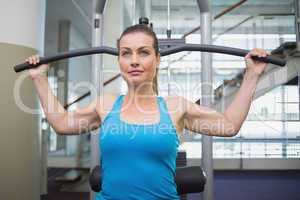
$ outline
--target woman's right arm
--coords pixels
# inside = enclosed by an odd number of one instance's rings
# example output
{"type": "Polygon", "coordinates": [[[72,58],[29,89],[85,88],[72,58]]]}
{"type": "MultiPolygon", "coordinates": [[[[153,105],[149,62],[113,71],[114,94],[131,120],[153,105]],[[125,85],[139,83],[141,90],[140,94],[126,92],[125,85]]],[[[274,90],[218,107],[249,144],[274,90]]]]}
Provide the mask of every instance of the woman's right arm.
{"type": "MultiPolygon", "coordinates": [[[[98,99],[97,99],[88,106],[84,108],[78,109],[73,112],[67,112],[64,108],[60,103],[57,98],[53,93],[49,85],[47,76],[45,73],[48,69],[48,65],[42,65],[37,68],[28,70],[33,81],[35,86],[43,109],[47,119],[49,123],[56,132],[58,134],[68,135],[73,134],[79,134],[88,132],[99,127],[101,122],[99,115],[96,109],[99,104],[98,99]]],[[[39,62],[39,56],[30,56],[26,61],[31,64],[35,64],[39,62]]]]}

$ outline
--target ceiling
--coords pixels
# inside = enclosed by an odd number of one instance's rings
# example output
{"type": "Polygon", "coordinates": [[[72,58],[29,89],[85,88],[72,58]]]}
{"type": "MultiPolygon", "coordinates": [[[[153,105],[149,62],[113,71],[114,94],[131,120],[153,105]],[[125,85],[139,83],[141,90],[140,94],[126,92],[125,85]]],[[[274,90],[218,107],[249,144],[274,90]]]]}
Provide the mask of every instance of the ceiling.
{"type": "MultiPolygon", "coordinates": [[[[218,19],[213,22],[213,33],[220,33],[231,27],[233,27],[240,23],[242,23],[230,33],[242,33],[254,31],[254,25],[256,33],[294,33],[293,1],[294,0],[274,0],[270,1],[262,0],[248,0],[238,8],[218,19]]],[[[67,19],[71,21],[72,25],[86,40],[90,45],[92,26],[91,28],[92,14],[92,0],[47,0],[46,27],[46,44],[56,51],[58,20],[67,19]]],[[[170,0],[170,23],[173,34],[183,34],[200,25],[200,12],[196,0],[170,0]]],[[[167,25],[167,0],[151,0],[151,5],[148,0],[136,0],[138,6],[135,8],[140,12],[135,12],[138,18],[146,13],[142,10],[147,2],[151,7],[151,21],[153,22],[156,33],[165,34],[167,25]]],[[[212,0],[212,15],[214,16],[229,7],[240,1],[238,0],[212,0]]],[[[128,13],[133,13],[132,8],[133,0],[122,0],[128,13]]],[[[107,9],[106,12],[112,12],[107,9]]]]}
{"type": "MultiPolygon", "coordinates": [[[[260,0],[248,0],[239,7],[217,20],[213,24],[213,32],[221,32],[239,23],[249,17],[264,14],[275,14],[272,20],[270,16],[263,26],[273,26],[274,31],[280,30],[287,31],[294,31],[293,15],[289,17],[275,16],[279,14],[293,14],[293,0],[274,0],[270,1],[260,0]],[[286,22],[278,24],[278,18],[286,22]]],[[[170,0],[171,15],[170,20],[171,28],[174,33],[182,34],[200,25],[200,12],[196,0],[188,0],[184,1],[178,0],[170,0]]],[[[165,33],[167,25],[167,0],[152,0],[152,19],[158,32],[165,33]]],[[[241,0],[212,0],[212,16],[215,16],[231,6],[239,2],[241,0]]],[[[241,27],[234,30],[235,33],[242,33],[248,31],[245,29],[252,29],[253,20],[261,20],[258,16],[246,23],[244,23],[241,27]]],[[[269,30],[255,30],[259,32],[264,32],[269,30]]]]}
{"type": "Polygon", "coordinates": [[[57,52],[58,46],[57,48],[58,34],[58,25],[60,20],[69,20],[71,23],[73,28],[80,34],[85,38],[86,42],[90,44],[91,39],[92,25],[91,27],[92,21],[92,0],[47,0],[46,11],[46,20],[45,43],[46,48],[45,53],[50,54],[57,52]]]}

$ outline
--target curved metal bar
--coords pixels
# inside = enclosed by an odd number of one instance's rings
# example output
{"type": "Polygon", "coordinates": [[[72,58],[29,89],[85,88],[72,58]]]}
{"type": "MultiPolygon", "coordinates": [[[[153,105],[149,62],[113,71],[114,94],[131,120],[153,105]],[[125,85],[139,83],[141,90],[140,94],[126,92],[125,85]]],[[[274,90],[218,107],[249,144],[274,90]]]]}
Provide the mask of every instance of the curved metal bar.
{"type": "MultiPolygon", "coordinates": [[[[86,97],[91,95],[91,91],[89,91],[87,92],[74,100],[71,102],[64,105],[64,108],[67,109],[68,109],[68,107],[76,103],[82,99],[84,99],[86,97]]],[[[113,81],[118,78],[121,77],[121,74],[118,74],[114,76],[108,80],[103,83],[103,86],[105,86],[113,81]]]]}
{"type": "Polygon", "coordinates": [[[20,72],[29,69],[34,68],[40,65],[64,59],[69,58],[82,56],[96,54],[103,54],[101,53],[117,56],[118,54],[118,50],[115,48],[104,46],[100,46],[102,47],[97,47],[82,49],[74,50],[67,52],[60,53],[56,55],[47,57],[41,57],[40,60],[39,64],[35,65],[31,65],[26,62],[15,66],[14,67],[15,72],[20,72]]]}
{"type": "MultiPolygon", "coordinates": [[[[44,64],[67,58],[82,56],[94,54],[100,54],[102,53],[117,56],[119,51],[115,48],[104,46],[100,47],[96,47],[84,49],[80,49],[62,53],[53,56],[41,58],[39,64],[35,65],[31,65],[27,63],[23,63],[15,66],[14,67],[15,72],[19,72],[23,71],[27,69],[34,68],[42,64],[44,64]]],[[[161,50],[160,52],[161,56],[165,56],[176,53],[184,51],[197,51],[206,52],[219,53],[238,56],[244,57],[249,51],[249,50],[220,46],[214,45],[192,44],[187,44],[183,45],[179,45],[161,50]]],[[[281,66],[285,66],[286,62],[285,60],[271,55],[264,58],[253,57],[253,59],[268,63],[270,63],[281,66]]]]}
{"type": "MultiPolygon", "coordinates": [[[[250,52],[247,50],[236,48],[221,46],[214,45],[196,44],[186,44],[184,45],[180,45],[164,49],[160,52],[161,56],[165,56],[176,53],[184,51],[198,51],[205,52],[218,53],[231,55],[243,57],[250,52]]],[[[253,59],[268,63],[270,63],[281,66],[285,66],[287,62],[283,59],[271,55],[264,58],[256,57],[252,57],[253,59]]]]}

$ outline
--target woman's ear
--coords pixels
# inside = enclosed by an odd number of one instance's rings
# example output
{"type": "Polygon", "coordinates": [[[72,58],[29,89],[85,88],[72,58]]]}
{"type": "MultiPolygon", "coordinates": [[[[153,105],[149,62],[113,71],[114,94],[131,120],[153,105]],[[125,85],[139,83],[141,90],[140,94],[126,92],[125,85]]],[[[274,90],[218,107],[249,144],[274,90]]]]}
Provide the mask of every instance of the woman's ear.
{"type": "Polygon", "coordinates": [[[161,57],[159,53],[156,57],[157,61],[157,65],[158,63],[157,67],[157,69],[160,63],[160,57],[161,57]]]}

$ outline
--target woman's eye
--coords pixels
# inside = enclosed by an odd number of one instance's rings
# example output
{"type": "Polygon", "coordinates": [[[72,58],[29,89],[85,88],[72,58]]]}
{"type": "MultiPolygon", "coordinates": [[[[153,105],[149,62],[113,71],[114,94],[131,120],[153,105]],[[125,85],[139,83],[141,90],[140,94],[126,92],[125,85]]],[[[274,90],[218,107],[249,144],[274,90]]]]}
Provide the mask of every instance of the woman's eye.
{"type": "Polygon", "coordinates": [[[129,52],[125,51],[121,53],[122,56],[126,56],[129,55],[129,52]]]}
{"type": "Polygon", "coordinates": [[[145,56],[149,55],[149,52],[145,51],[141,51],[141,53],[139,53],[143,56],[145,56]]]}

